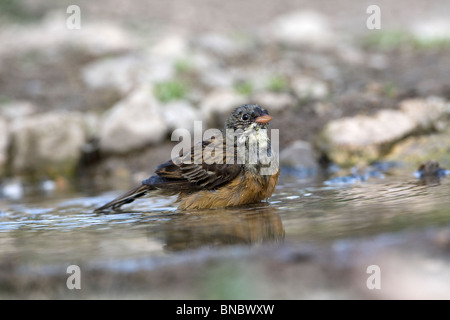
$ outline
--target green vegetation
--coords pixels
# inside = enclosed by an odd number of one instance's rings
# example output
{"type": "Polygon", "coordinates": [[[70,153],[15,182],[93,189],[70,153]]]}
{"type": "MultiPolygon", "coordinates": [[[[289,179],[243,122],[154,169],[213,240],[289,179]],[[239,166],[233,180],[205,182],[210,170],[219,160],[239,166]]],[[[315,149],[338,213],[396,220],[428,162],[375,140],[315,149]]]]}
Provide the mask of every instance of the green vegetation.
{"type": "Polygon", "coordinates": [[[189,72],[193,70],[194,68],[192,62],[187,59],[180,59],[174,62],[174,68],[177,74],[181,74],[189,72]]]}
{"type": "Polygon", "coordinates": [[[185,84],[178,80],[171,80],[155,83],[154,88],[154,93],[157,99],[164,103],[166,103],[170,101],[183,99],[186,97],[188,89],[185,84]]]}
{"type": "Polygon", "coordinates": [[[381,30],[372,32],[362,39],[362,44],[367,47],[376,49],[385,50],[392,50],[401,47],[410,47],[420,49],[426,49],[437,48],[446,46],[450,45],[450,39],[438,37],[422,38],[417,37],[413,34],[407,31],[395,30],[383,31],[381,30]]]}
{"type": "Polygon", "coordinates": [[[402,31],[392,30],[394,31],[374,31],[369,33],[363,40],[363,45],[364,45],[370,48],[375,48],[384,50],[388,50],[403,46],[407,44],[412,44],[413,36],[409,33],[402,31]]]}
{"type": "Polygon", "coordinates": [[[238,82],[233,85],[235,91],[242,95],[247,96],[251,95],[252,94],[254,89],[252,84],[250,82],[246,81],[241,81],[243,82],[238,82]]]}
{"type": "Polygon", "coordinates": [[[13,99],[9,96],[0,94],[0,108],[3,107],[2,104],[8,103],[12,101],[13,99]]]}
{"type": "Polygon", "coordinates": [[[389,81],[390,82],[385,83],[384,85],[383,92],[386,97],[391,98],[395,98],[398,92],[398,88],[397,87],[394,83],[389,81]]]}
{"type": "Polygon", "coordinates": [[[21,22],[25,22],[37,20],[41,18],[45,11],[45,8],[37,10],[33,13],[28,10],[27,9],[24,4],[24,1],[16,0],[0,0],[0,20],[4,19],[8,21],[21,22]]]}
{"type": "Polygon", "coordinates": [[[285,77],[278,75],[274,75],[268,79],[266,86],[267,89],[274,92],[282,92],[287,90],[288,86],[288,84],[285,78],[285,77]]]}
{"type": "Polygon", "coordinates": [[[446,47],[450,46],[450,38],[446,38],[436,37],[435,38],[421,39],[417,39],[416,37],[415,45],[416,47],[426,49],[431,48],[435,48],[446,47]]]}

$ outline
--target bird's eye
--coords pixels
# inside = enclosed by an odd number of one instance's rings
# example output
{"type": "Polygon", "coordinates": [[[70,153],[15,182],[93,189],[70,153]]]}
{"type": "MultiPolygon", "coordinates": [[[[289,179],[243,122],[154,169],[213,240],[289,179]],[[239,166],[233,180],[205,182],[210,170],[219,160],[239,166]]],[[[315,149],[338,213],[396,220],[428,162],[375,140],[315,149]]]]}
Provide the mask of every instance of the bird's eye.
{"type": "Polygon", "coordinates": [[[246,121],[247,120],[249,119],[249,115],[247,114],[243,114],[242,116],[242,120],[246,121]]]}

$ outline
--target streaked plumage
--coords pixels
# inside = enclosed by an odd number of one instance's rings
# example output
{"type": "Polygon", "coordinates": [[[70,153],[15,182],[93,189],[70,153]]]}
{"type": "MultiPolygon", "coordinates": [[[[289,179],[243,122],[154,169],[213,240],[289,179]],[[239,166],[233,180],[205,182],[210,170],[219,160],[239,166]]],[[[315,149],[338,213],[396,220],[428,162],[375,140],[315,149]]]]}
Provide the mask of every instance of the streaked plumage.
{"type": "Polygon", "coordinates": [[[252,143],[258,143],[271,154],[271,145],[267,133],[268,122],[272,119],[265,110],[258,105],[244,105],[235,109],[226,121],[223,139],[213,138],[202,142],[202,159],[198,159],[199,154],[195,152],[195,147],[186,155],[181,155],[158,166],[154,175],[143,181],[142,185],[132,190],[97,209],[96,212],[111,209],[116,209],[125,204],[129,203],[153,190],[158,190],[169,194],[178,193],[178,209],[193,209],[214,208],[241,205],[263,201],[271,196],[277,183],[279,172],[278,165],[274,174],[266,175],[261,174],[262,163],[258,160],[254,163],[249,162],[246,154],[245,161],[239,162],[238,141],[245,142],[246,151],[252,143]],[[226,147],[226,135],[230,136],[229,132],[233,132],[237,135],[232,149],[226,147]],[[222,152],[212,152],[210,150],[222,150],[222,152]],[[210,152],[206,152],[207,147],[210,152]]]}

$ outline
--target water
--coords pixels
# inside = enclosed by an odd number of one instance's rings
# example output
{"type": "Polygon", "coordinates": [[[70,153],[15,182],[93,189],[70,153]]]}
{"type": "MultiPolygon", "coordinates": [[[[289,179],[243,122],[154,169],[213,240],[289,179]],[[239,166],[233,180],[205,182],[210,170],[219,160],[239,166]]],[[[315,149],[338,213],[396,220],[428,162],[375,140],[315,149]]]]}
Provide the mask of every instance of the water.
{"type": "MultiPolygon", "coordinates": [[[[25,197],[19,201],[2,199],[0,203],[0,265],[3,275],[0,279],[0,297],[37,297],[50,298],[71,297],[69,291],[64,289],[67,266],[75,264],[93,273],[136,274],[163,269],[167,266],[181,269],[194,263],[209,272],[208,261],[219,254],[221,260],[234,259],[242,260],[245,269],[255,252],[290,252],[285,248],[308,245],[333,248],[333,254],[338,256],[342,246],[349,243],[357,245],[362,242],[376,243],[379,248],[389,247],[418,232],[434,232],[438,234],[450,226],[450,177],[442,178],[439,183],[422,185],[409,171],[355,182],[351,184],[327,184],[323,181],[299,179],[292,176],[283,176],[270,202],[235,208],[189,212],[179,212],[173,203],[175,198],[156,196],[143,199],[123,207],[122,212],[111,214],[92,213],[94,208],[110,200],[121,191],[104,193],[97,196],[90,196],[81,193],[56,196],[25,197]],[[26,284],[17,285],[17,278],[26,284]],[[58,285],[49,285],[53,281],[58,285]]],[[[83,297],[91,297],[91,292],[108,297],[119,291],[119,285],[107,283],[108,293],[102,290],[101,282],[95,289],[83,291],[83,297]]],[[[260,257],[262,265],[270,265],[278,256],[267,261],[260,257]]],[[[163,288],[169,298],[175,296],[168,293],[163,282],[154,286],[163,288]]],[[[131,280],[128,287],[133,288],[142,280],[131,280]]],[[[181,292],[188,294],[189,290],[181,284],[181,292]]],[[[188,275],[183,274],[178,282],[183,283],[188,275]]],[[[149,297],[162,298],[158,293],[154,292],[149,297]]],[[[189,297],[204,297],[197,293],[189,297]]]]}

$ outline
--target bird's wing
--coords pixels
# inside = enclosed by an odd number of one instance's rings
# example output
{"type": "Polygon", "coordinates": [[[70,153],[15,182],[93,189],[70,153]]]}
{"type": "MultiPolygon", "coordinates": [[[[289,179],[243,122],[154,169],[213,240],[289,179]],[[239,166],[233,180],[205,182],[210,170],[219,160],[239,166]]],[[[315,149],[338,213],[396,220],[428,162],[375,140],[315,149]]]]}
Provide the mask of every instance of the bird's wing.
{"type": "Polygon", "coordinates": [[[212,190],[230,181],[236,177],[243,168],[243,165],[236,163],[235,147],[228,151],[221,139],[212,139],[203,142],[199,145],[193,147],[187,155],[181,155],[160,165],[155,172],[157,176],[154,176],[144,182],[160,189],[175,191],[193,191],[205,189],[212,190]]]}

